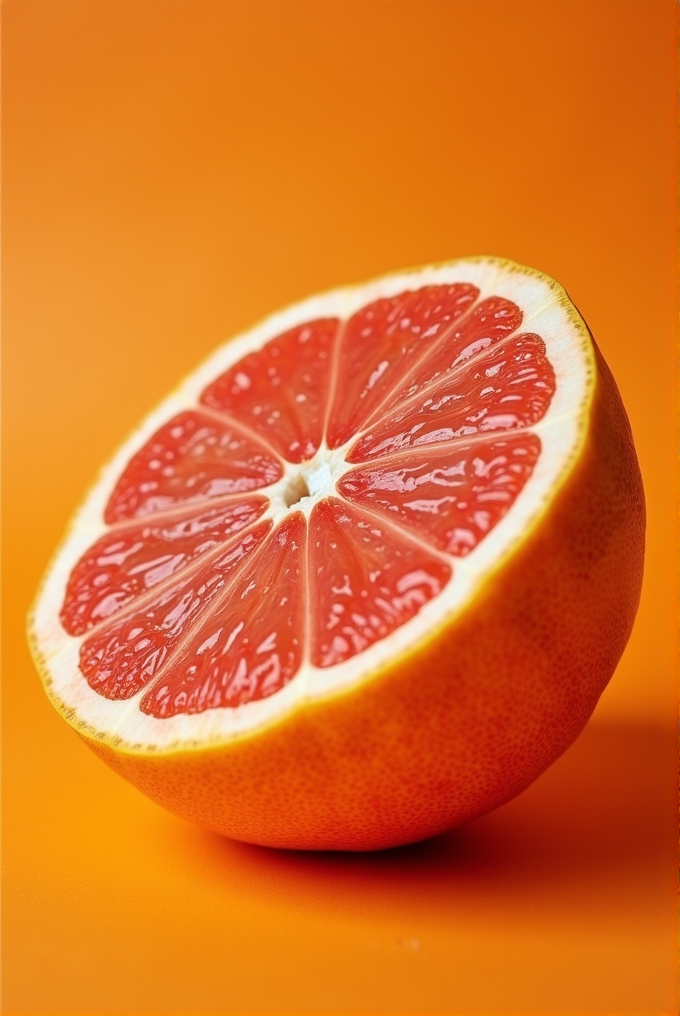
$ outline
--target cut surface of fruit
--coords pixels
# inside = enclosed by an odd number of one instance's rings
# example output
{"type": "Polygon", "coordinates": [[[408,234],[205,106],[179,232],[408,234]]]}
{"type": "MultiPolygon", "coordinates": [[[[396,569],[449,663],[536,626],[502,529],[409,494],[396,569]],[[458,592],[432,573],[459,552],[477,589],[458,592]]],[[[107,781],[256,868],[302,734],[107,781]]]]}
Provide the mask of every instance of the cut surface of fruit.
{"type": "Polygon", "coordinates": [[[402,273],[299,303],[222,347],[148,418],[105,469],[77,516],[44,581],[30,621],[33,650],[53,702],[100,755],[162,803],[231,835],[275,845],[374,847],[420,838],[495,805],[535,777],[580,730],[622,651],[639,596],[644,509],[632,441],[616,391],[580,317],[556,282],[511,263],[480,257],[402,273]],[[446,747],[439,732],[427,749],[409,747],[431,728],[432,716],[418,734],[401,712],[453,708],[471,679],[479,686],[468,730],[479,726],[475,759],[504,697],[514,695],[484,791],[432,806],[430,818],[395,818],[404,801],[373,773],[390,764],[395,726],[401,726],[403,777],[422,782],[430,768],[444,787],[466,742],[450,727],[459,744],[446,747]],[[337,830],[304,786],[298,755],[311,735],[322,771],[330,765],[337,830]],[[547,737],[553,747],[527,744],[516,774],[497,771],[513,737],[530,741],[527,717],[550,731],[566,709],[562,730],[547,737]],[[621,585],[605,594],[598,661],[582,586],[595,580],[621,585]],[[264,754],[262,778],[274,781],[238,807],[244,757],[264,754]],[[369,710],[384,729],[388,752],[363,763],[369,710]],[[264,800],[290,791],[289,778],[297,789],[299,814],[284,823],[281,798],[268,822],[264,800]],[[348,798],[364,793],[390,817],[356,816],[348,798]],[[535,639],[553,641],[554,662],[533,660],[535,639]],[[573,656],[588,650],[593,658],[588,677],[573,674],[573,656]],[[565,558],[585,551],[579,574],[565,577],[565,558]],[[582,498],[571,521],[557,522],[569,497],[582,498]],[[573,622],[583,629],[575,646],[561,646],[559,628],[574,642],[573,622]],[[233,770],[234,787],[214,789],[215,778],[233,770]],[[552,620],[556,602],[571,612],[569,624],[552,620]],[[457,661],[472,651],[474,661],[457,677],[457,661]],[[184,801],[197,778],[214,787],[196,786],[194,803],[184,801]],[[490,642],[484,625],[495,618],[498,629],[490,642]],[[522,665],[536,669],[517,684],[522,665]],[[200,758],[211,776],[193,772],[200,758]]]}

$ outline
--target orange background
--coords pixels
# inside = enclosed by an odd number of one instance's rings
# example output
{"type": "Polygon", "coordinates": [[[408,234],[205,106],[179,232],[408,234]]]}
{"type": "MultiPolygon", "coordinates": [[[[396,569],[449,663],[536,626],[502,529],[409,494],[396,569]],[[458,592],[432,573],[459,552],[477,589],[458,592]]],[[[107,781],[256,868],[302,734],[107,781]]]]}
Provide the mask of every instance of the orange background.
{"type": "Polygon", "coordinates": [[[671,0],[539,0],[187,2],[4,1],[3,10],[4,254],[4,1014],[453,1013],[516,1014],[675,1013],[673,733],[674,695],[674,385],[676,4],[671,0]],[[373,856],[284,854],[222,841],[163,812],[103,767],[58,718],[45,699],[25,647],[22,624],[37,582],[71,512],[100,464],[144,412],[221,340],[264,314],[313,291],[413,264],[473,253],[496,253],[541,269],[561,281],[584,314],[617,378],[631,418],[647,491],[649,524],[646,578],[637,624],[621,665],[584,736],[546,775],[517,800],[489,817],[427,844],[373,856]]]}

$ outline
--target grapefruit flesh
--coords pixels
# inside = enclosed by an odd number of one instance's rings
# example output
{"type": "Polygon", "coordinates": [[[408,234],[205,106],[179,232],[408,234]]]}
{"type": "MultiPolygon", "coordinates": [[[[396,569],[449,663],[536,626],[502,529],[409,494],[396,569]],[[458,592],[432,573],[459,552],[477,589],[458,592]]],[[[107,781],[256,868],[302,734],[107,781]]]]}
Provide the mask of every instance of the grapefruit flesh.
{"type": "Polygon", "coordinates": [[[588,718],[625,645],[638,603],[643,555],[644,503],[632,438],[616,388],[581,319],[558,285],[541,274],[493,259],[467,259],[329,293],[289,309],[221,348],[152,414],[103,472],[76,518],[44,581],[30,620],[31,643],[48,692],[60,711],[104,760],[163,805],[230,836],[272,846],[368,850],[424,838],[482,813],[519,792],[570,744],[588,718]]]}

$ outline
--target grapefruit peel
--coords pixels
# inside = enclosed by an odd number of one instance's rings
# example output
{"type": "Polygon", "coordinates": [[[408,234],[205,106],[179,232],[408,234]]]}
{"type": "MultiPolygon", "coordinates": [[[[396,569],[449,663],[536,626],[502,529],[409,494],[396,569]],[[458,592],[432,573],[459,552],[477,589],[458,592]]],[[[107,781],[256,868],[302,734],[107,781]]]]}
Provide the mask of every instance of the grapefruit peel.
{"type": "MultiPolygon", "coordinates": [[[[219,348],[146,418],[101,471],[50,564],[29,617],[29,642],[48,696],[58,711],[102,759],[161,804],[222,833],[257,843],[300,848],[373,849],[422,839],[490,810],[522,790],[567,748],[587,721],[625,646],[639,601],[644,541],[644,500],[632,439],[618,392],[584,322],[560,285],[545,275],[504,260],[479,257],[405,271],[305,300],[273,315],[219,348]],[[220,375],[282,333],[307,321],[334,316],[344,321],[373,300],[455,282],[472,283],[484,297],[503,296],[523,309],[522,330],[540,334],[555,375],[555,390],[545,415],[527,429],[540,437],[541,452],[533,471],[506,514],[463,559],[429,547],[427,552],[454,565],[451,580],[409,620],[365,650],[334,666],[319,669],[306,658],[294,678],[272,695],[237,706],[158,718],[139,709],[145,686],[132,698],[111,701],[92,689],[79,671],[80,638],[67,634],[58,619],[67,582],[80,557],[108,530],[104,510],[125,466],[163,424],[180,412],[198,407],[200,394],[220,375]]],[[[356,435],[332,451],[322,444],[312,459],[297,464],[284,461],[282,478],[260,490],[270,503],[258,520],[280,525],[294,511],[308,518],[315,503],[338,492],[337,483],[357,467],[345,457],[358,440],[356,435]]]]}

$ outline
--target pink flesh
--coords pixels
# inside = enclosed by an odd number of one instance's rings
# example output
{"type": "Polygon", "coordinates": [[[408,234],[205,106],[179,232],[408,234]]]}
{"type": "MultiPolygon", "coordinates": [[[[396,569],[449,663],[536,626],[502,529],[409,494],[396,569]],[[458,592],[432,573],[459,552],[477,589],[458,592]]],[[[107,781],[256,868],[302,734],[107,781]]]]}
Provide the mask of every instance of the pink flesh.
{"type": "Polygon", "coordinates": [[[522,323],[523,313],[513,302],[502,298],[492,297],[481,301],[473,307],[470,313],[463,318],[447,337],[445,342],[439,343],[428,358],[418,364],[403,385],[396,387],[382,411],[397,407],[406,399],[421,391],[436,379],[443,380],[445,375],[457,370],[473,358],[499,343],[518,329],[522,323]]]}
{"type": "Polygon", "coordinates": [[[455,323],[472,305],[479,291],[466,283],[449,286],[429,286],[415,293],[378,300],[364,307],[347,321],[340,340],[335,396],[331,410],[327,439],[331,448],[338,447],[353,437],[380,404],[393,393],[408,372],[437,342],[450,333],[455,323]]]}
{"type": "Polygon", "coordinates": [[[203,404],[238,419],[263,436],[269,445],[290,462],[299,463],[313,456],[321,443],[330,376],[331,353],[340,322],[333,318],[314,321],[294,329],[273,340],[261,351],[247,356],[208,387],[200,397],[203,404]]]}
{"type": "Polygon", "coordinates": [[[314,506],[310,520],[309,545],[309,577],[315,597],[312,619],[310,656],[314,666],[327,667],[342,662],[361,652],[406,622],[443,589],[451,577],[451,567],[395,530],[339,499],[329,497],[314,506]]]}
{"type": "Polygon", "coordinates": [[[124,471],[108,503],[104,520],[110,524],[161,512],[226,495],[241,494],[265,487],[279,479],[283,473],[281,461],[264,446],[248,437],[228,420],[216,420],[198,411],[189,411],[177,415],[161,428],[133,458],[124,471]]]}
{"type": "Polygon", "coordinates": [[[430,286],[369,304],[343,324],[333,318],[313,321],[284,333],[237,363],[202,392],[200,406],[177,415],[152,436],[126,467],[104,511],[110,530],[85,553],[72,572],[60,617],[69,635],[87,635],[80,649],[80,667],[91,687],[108,698],[123,699],[142,692],[139,708],[158,718],[244,704],[275,694],[294,677],[304,659],[319,668],[334,666],[362,652],[411,619],[442,591],[453,575],[455,559],[470,554],[510,509],[540,458],[540,438],[527,429],[544,417],[556,385],[540,336],[518,332],[523,312],[506,298],[481,299],[473,285],[430,286]],[[346,457],[355,467],[336,484],[336,494],[315,504],[308,519],[295,509],[277,526],[259,520],[268,504],[267,488],[283,476],[283,461],[302,463],[320,448],[325,431],[326,445],[336,448],[356,437],[346,457]]]}
{"type": "Polygon", "coordinates": [[[183,515],[151,519],[146,524],[114,529],[99,540],[87,551],[70,576],[61,620],[64,628],[70,635],[80,635],[117,612],[128,603],[172,576],[201,555],[223,544],[236,532],[255,521],[269,505],[264,497],[254,497],[249,499],[183,515]]]}
{"type": "Polygon", "coordinates": [[[515,336],[479,355],[473,362],[445,375],[423,390],[416,393],[396,411],[367,430],[346,456],[349,462],[361,462],[411,447],[469,438],[481,433],[502,432],[529,426],[542,418],[548,408],[554,389],[554,375],[545,355],[544,344],[538,336],[531,334],[515,336]]]}
{"type": "Polygon", "coordinates": [[[344,475],[338,483],[338,492],[354,505],[369,508],[390,520],[397,521],[429,543],[448,553],[461,557],[469,553],[506,513],[531,474],[540,452],[540,440],[534,435],[524,433],[504,440],[466,445],[460,442],[454,442],[377,460],[374,464],[357,468],[344,475]]]}
{"type": "Polygon", "coordinates": [[[281,689],[295,674],[300,666],[304,633],[303,553],[306,533],[303,515],[297,511],[279,525],[254,559],[244,566],[201,626],[186,643],[176,664],[141,700],[141,710],[159,717],[172,716],[179,712],[193,713],[221,706],[234,706],[266,697],[281,689]]]}
{"type": "Polygon", "coordinates": [[[208,562],[200,564],[171,584],[166,584],[163,589],[140,609],[126,612],[86,639],[81,648],[80,666],[91,687],[107,697],[115,699],[132,697],[154,677],[169,654],[183,643],[191,631],[209,621],[207,609],[233,580],[240,576],[242,563],[262,542],[272,527],[265,522],[221,548],[217,556],[213,554],[208,562]]]}

